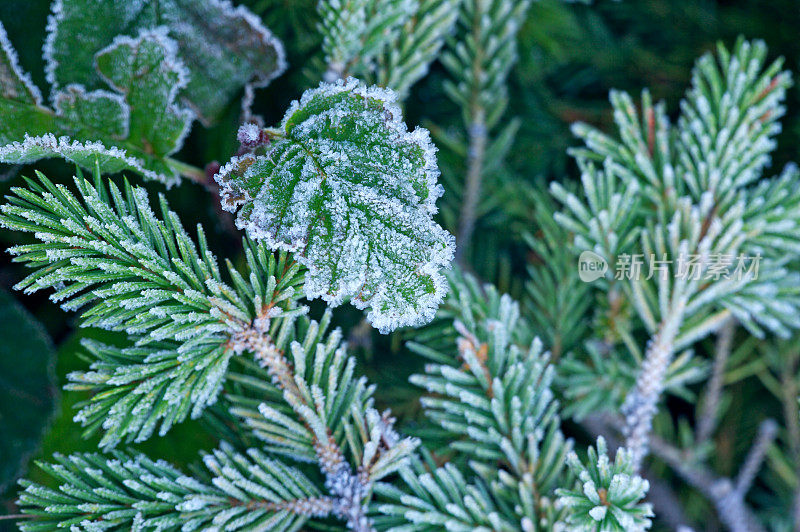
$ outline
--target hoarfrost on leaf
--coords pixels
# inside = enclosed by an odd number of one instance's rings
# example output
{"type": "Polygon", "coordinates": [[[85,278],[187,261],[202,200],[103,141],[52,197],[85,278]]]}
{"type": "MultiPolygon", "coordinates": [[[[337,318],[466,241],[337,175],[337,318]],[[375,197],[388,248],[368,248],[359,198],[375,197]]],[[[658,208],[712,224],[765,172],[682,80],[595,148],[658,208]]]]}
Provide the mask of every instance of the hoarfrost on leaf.
{"type": "Polygon", "coordinates": [[[42,98],[41,93],[31,80],[29,75],[22,70],[19,64],[17,53],[10,42],[4,27],[0,23],[0,96],[5,100],[9,100],[37,105],[41,104],[42,98]]]}
{"type": "Polygon", "coordinates": [[[50,134],[35,137],[31,137],[26,134],[22,142],[13,142],[0,148],[0,161],[15,164],[24,164],[47,158],[60,157],[86,168],[90,168],[96,163],[104,172],[113,173],[124,171],[130,171],[138,173],[152,179],[158,179],[158,174],[144,168],[139,160],[129,156],[124,151],[114,147],[107,148],[101,142],[84,142],[74,141],[65,136],[60,137],[50,134]]]}
{"type": "MultiPolygon", "coordinates": [[[[392,91],[365,87],[353,78],[307,91],[299,101],[292,104],[278,130],[265,130],[273,141],[265,148],[233,159],[215,176],[221,187],[223,206],[233,212],[238,209],[237,225],[255,238],[264,239],[272,249],[289,249],[309,269],[305,287],[308,298],[321,297],[336,306],[348,297],[357,308],[371,308],[367,318],[384,334],[399,326],[420,324],[431,320],[448,287],[440,270],[451,263],[455,246],[453,237],[433,221],[436,199],[442,194],[435,154],[427,129],[408,131],[392,91]]],[[[250,128],[240,136],[251,138],[250,128]]]]}
{"type": "Polygon", "coordinates": [[[173,184],[179,180],[179,175],[167,158],[180,148],[194,118],[194,113],[175,104],[178,92],[188,84],[188,72],[177,56],[177,45],[167,35],[165,27],[141,31],[137,37],[119,36],[107,47],[94,55],[94,74],[104,81],[106,88],[89,90],[86,86],[75,83],[67,85],[52,94],[53,110],[44,107],[37,89],[18,67],[14,51],[0,25],[0,43],[2,50],[0,61],[0,161],[12,163],[26,163],[49,157],[61,157],[91,170],[98,160],[102,172],[113,173],[125,170],[135,172],[147,178],[173,184]]]}
{"type": "Polygon", "coordinates": [[[178,91],[188,84],[189,74],[182,62],[177,57],[177,49],[174,41],[169,38],[164,27],[153,30],[142,30],[137,38],[121,36],[115,38],[112,44],[95,55],[96,70],[109,86],[125,96],[127,103],[134,112],[130,112],[128,137],[132,139],[144,139],[146,151],[162,155],[170,155],[176,151],[188,133],[194,114],[187,109],[181,109],[174,104],[178,91]]]}
{"type": "Polygon", "coordinates": [[[54,0],[48,24],[48,34],[44,49],[48,81],[56,91],[67,84],[78,83],[92,89],[101,87],[103,79],[92,69],[95,54],[110,45],[117,35],[135,35],[141,30],[164,27],[177,44],[177,55],[185,65],[190,76],[185,87],[181,87],[181,97],[205,124],[215,121],[244,86],[263,87],[285,70],[286,62],[282,45],[252,12],[241,6],[235,7],[227,0],[106,0],[99,2],[88,0],[54,0]]]}

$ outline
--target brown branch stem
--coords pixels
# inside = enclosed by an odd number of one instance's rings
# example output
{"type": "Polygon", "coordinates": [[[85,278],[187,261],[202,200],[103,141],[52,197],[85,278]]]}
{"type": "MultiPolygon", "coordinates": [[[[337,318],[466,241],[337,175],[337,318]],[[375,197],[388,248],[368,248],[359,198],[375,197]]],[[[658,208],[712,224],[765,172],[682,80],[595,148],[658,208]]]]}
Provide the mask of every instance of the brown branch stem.
{"type": "Polygon", "coordinates": [[[475,105],[472,114],[472,122],[468,129],[468,143],[467,164],[466,185],[459,222],[457,237],[456,259],[463,264],[465,253],[469,249],[474,232],[477,215],[477,208],[482,186],[483,168],[488,135],[485,120],[485,111],[480,105],[475,105]]]}
{"type": "Polygon", "coordinates": [[[721,327],[718,333],[714,356],[712,375],[705,390],[700,417],[698,424],[696,441],[700,444],[705,443],[710,437],[716,427],[720,397],[724,381],[725,370],[731,351],[733,337],[735,332],[736,324],[733,318],[728,318],[721,327]]]}

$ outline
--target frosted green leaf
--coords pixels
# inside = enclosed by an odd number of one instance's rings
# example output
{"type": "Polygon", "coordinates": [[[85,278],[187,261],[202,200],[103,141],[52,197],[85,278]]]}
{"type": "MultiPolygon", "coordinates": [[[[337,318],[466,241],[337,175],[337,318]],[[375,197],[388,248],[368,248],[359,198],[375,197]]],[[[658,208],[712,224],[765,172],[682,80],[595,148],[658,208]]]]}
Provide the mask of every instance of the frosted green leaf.
{"type": "MultiPolygon", "coordinates": [[[[123,171],[130,171],[139,173],[147,177],[158,178],[157,174],[146,169],[142,166],[141,161],[127,155],[124,151],[114,147],[108,148],[99,142],[85,142],[73,141],[64,136],[58,138],[54,135],[48,133],[34,138],[26,134],[23,141],[13,143],[0,147],[0,161],[15,164],[29,163],[48,158],[59,157],[89,169],[97,162],[103,173],[115,173],[123,171]]],[[[168,184],[174,181],[170,180],[168,184]]]]}
{"type": "Polygon", "coordinates": [[[168,38],[162,27],[156,30],[143,30],[138,38],[117,37],[111,45],[97,53],[95,60],[97,72],[112,88],[124,95],[131,112],[129,118],[128,137],[133,140],[140,140],[146,151],[161,155],[168,155],[176,151],[189,129],[193,116],[190,110],[177,108],[173,103],[179,89],[185,86],[188,81],[188,75],[182,63],[178,60],[174,42],[168,38]]]}
{"type": "MultiPolygon", "coordinates": [[[[293,102],[278,130],[267,130],[273,141],[263,152],[236,157],[215,176],[221,187],[223,207],[238,212],[237,225],[253,237],[265,240],[273,249],[293,250],[297,259],[309,269],[304,290],[309,298],[321,297],[333,306],[348,298],[357,308],[371,308],[367,318],[382,332],[431,320],[446,291],[446,283],[440,271],[452,261],[455,239],[433,221],[436,200],[442,193],[435,153],[428,131],[420,128],[409,132],[395,103],[395,93],[383,89],[366,88],[353,78],[307,91],[299,102],[293,102]]],[[[255,136],[260,131],[247,125],[240,132],[240,140],[255,136]]]]}
{"type": "Polygon", "coordinates": [[[285,69],[285,54],[281,44],[253,13],[242,7],[234,7],[228,0],[105,0],[101,2],[89,0],[57,0],[53,3],[44,52],[48,80],[56,90],[66,85],[76,83],[94,89],[102,87],[104,79],[93,68],[95,54],[112,43],[117,35],[134,35],[143,30],[163,26],[177,43],[179,57],[188,70],[188,82],[181,92],[181,97],[205,123],[213,122],[245,85],[264,87],[285,69]]]}
{"type": "Polygon", "coordinates": [[[17,65],[14,52],[3,31],[0,36],[3,54],[0,63],[0,161],[12,163],[27,163],[50,157],[60,157],[90,169],[98,159],[102,172],[111,173],[125,170],[138,173],[147,178],[171,184],[179,180],[179,174],[172,167],[168,157],[180,147],[193,119],[193,113],[174,104],[177,93],[187,84],[188,74],[178,58],[175,43],[167,37],[165,28],[141,31],[137,38],[118,36],[112,44],[94,56],[95,74],[105,81],[107,89],[88,90],[82,85],[70,84],[52,95],[53,110],[44,106],[37,89],[17,65]]]}

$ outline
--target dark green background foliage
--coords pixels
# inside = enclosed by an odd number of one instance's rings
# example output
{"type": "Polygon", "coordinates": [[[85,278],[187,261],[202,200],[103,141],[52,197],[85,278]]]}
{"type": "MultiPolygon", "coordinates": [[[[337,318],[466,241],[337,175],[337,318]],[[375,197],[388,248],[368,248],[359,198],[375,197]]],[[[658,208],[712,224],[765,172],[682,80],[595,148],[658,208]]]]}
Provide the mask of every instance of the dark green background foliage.
{"type": "MultiPolygon", "coordinates": [[[[613,87],[637,94],[645,86],[674,113],[687,85],[694,60],[720,40],[731,45],[738,35],[766,40],[772,58],[783,55],[787,69],[800,72],[800,7],[795,0],[710,2],[699,0],[599,1],[590,5],[546,0],[533,3],[519,38],[519,62],[509,78],[510,97],[507,115],[519,117],[519,129],[503,164],[490,168],[485,180],[475,244],[467,261],[479,276],[522,300],[528,265],[541,262],[542,256],[527,246],[522,234],[539,228],[534,207],[535,186],[552,180],[573,181],[577,173],[565,150],[576,143],[569,131],[569,123],[580,120],[610,131],[611,119],[608,91],[613,87]]],[[[71,421],[75,404],[84,399],[77,391],[62,395],[52,422],[47,406],[56,394],[48,381],[50,345],[0,292],[0,427],[6,427],[2,414],[17,403],[30,421],[17,435],[1,434],[0,453],[4,453],[10,438],[31,438],[45,423],[49,426],[36,456],[96,449],[98,436],[82,440],[79,426],[71,421]],[[39,373],[26,379],[24,394],[36,395],[29,401],[9,392],[7,368],[28,372],[40,360],[39,373]]],[[[760,420],[767,415],[781,417],[781,404],[770,391],[779,393],[780,364],[765,356],[737,365],[753,349],[773,353],[778,349],[749,340],[732,355],[734,370],[727,375],[731,388],[711,463],[720,474],[734,475],[760,420]]],[[[278,123],[288,103],[319,80],[324,69],[314,18],[316,0],[244,0],[286,46],[289,70],[256,96],[254,111],[264,116],[266,124],[278,123]]],[[[378,387],[378,400],[392,407],[406,432],[413,433],[415,419],[419,416],[418,395],[406,378],[421,369],[422,361],[403,348],[403,332],[384,337],[364,326],[361,312],[342,306],[335,315],[362,361],[365,373],[378,387]]],[[[431,74],[413,88],[405,107],[408,123],[429,126],[440,149],[439,160],[447,190],[441,204],[445,211],[449,198],[461,197],[457,186],[464,172],[463,157],[438,141],[444,132],[461,135],[461,113],[444,95],[445,70],[436,63],[431,74]]],[[[221,212],[215,200],[200,186],[188,183],[166,193],[172,208],[181,215],[186,228],[202,221],[212,248],[221,256],[241,258],[240,239],[229,214],[221,212]]],[[[48,0],[5,0],[0,3],[0,18],[19,53],[21,64],[39,87],[46,87],[41,51],[49,5],[48,0]]],[[[42,293],[19,300],[45,328],[57,349],[56,377],[61,388],[68,372],[86,365],[75,352],[80,338],[89,336],[113,343],[114,336],[73,329],[73,315],[64,313],[42,293]]],[[[196,124],[177,158],[201,168],[213,161],[226,162],[237,148],[238,101],[233,101],[210,129],[196,124]]],[[[217,443],[202,420],[182,423],[163,438],[156,437],[136,447],[186,469],[197,460],[197,449],[211,449],[217,443]]],[[[773,171],[800,157],[800,104],[797,87],[788,91],[787,112],[773,162],[773,171]]],[[[789,493],[795,479],[790,465],[774,455],[749,496],[756,508],[774,499],[775,493],[789,493]]],[[[713,513],[706,503],[675,479],[675,488],[691,519],[699,523],[713,513]]],[[[44,161],[36,166],[55,181],[67,183],[74,169],[60,161],[44,161]]],[[[0,280],[5,291],[23,277],[23,270],[4,255],[0,264],[0,280]]],[[[31,168],[2,167],[0,193],[21,182],[21,175],[32,175],[31,168]]],[[[674,396],[667,402],[673,420],[692,415],[693,407],[674,396]]],[[[14,487],[0,495],[0,514],[13,512],[14,487]]],[[[14,467],[0,454],[0,490],[14,467]]],[[[674,429],[668,415],[657,419],[662,435],[674,429]]],[[[18,241],[19,235],[1,232],[0,248],[18,241]]],[[[33,468],[27,478],[40,483],[53,482],[33,468]]],[[[671,472],[656,460],[654,471],[670,482],[671,472]]],[[[786,347],[792,361],[798,361],[797,350],[786,347]]],[[[320,315],[321,303],[314,302],[311,314],[320,315]]],[[[147,182],[147,189],[161,191],[162,185],[147,182]]],[[[560,338],[558,343],[567,349],[571,338],[560,338]]],[[[712,351],[713,339],[698,348],[712,351]]]]}
{"type": "Polygon", "coordinates": [[[49,424],[57,393],[53,382],[55,369],[55,350],[42,327],[8,292],[2,291],[0,295],[0,332],[4,340],[0,346],[0,422],[5,431],[15,437],[4,437],[0,443],[0,452],[3,460],[0,464],[0,489],[5,490],[10,486],[21,468],[26,464],[32,449],[36,448],[39,440],[49,424]]]}

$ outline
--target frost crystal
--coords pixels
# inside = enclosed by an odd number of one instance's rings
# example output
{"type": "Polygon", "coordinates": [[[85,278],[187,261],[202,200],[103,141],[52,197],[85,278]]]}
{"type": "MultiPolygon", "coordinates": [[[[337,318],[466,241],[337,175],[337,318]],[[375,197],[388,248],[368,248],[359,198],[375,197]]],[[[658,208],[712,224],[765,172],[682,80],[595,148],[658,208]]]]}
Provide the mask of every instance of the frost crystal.
{"type": "Polygon", "coordinates": [[[10,42],[4,27],[0,23],[0,95],[5,99],[30,103],[37,105],[41,103],[42,97],[38,88],[33,83],[29,75],[20,68],[17,54],[10,42]]]}
{"type": "Polygon", "coordinates": [[[255,148],[266,143],[268,139],[265,132],[256,123],[248,123],[241,126],[238,132],[237,139],[243,147],[250,148],[255,148]]]}
{"type": "Polygon", "coordinates": [[[73,141],[65,136],[58,138],[54,135],[48,134],[36,137],[31,137],[26,134],[22,142],[14,142],[4,146],[0,146],[0,161],[15,164],[24,164],[46,158],[59,157],[90,169],[96,162],[105,172],[115,173],[125,170],[136,172],[150,179],[160,179],[160,175],[143,167],[140,161],[127,155],[124,150],[113,147],[109,148],[98,142],[83,142],[73,141]]]}
{"type": "Polygon", "coordinates": [[[215,120],[244,86],[263,87],[285,70],[286,62],[282,45],[252,12],[241,6],[235,7],[227,0],[160,0],[156,2],[137,0],[105,0],[101,2],[86,0],[54,0],[48,23],[44,54],[48,82],[57,90],[66,84],[79,83],[90,89],[99,88],[103,82],[92,68],[95,54],[112,43],[117,35],[136,35],[139,31],[163,26],[177,45],[176,52],[190,75],[186,86],[181,88],[181,97],[205,123],[215,120]]]}
{"type": "MultiPolygon", "coordinates": [[[[308,91],[289,108],[278,131],[270,131],[272,142],[264,154],[247,154],[233,159],[215,176],[220,186],[225,209],[238,212],[237,225],[255,238],[263,239],[271,248],[295,251],[297,259],[309,269],[305,287],[308,298],[321,297],[333,306],[348,298],[359,308],[371,307],[367,318],[384,333],[400,326],[421,324],[432,318],[447,289],[440,270],[453,260],[454,238],[432,220],[436,199],[442,194],[435,154],[427,129],[408,131],[392,91],[365,87],[356,80],[349,79],[308,91]]],[[[246,130],[240,136],[247,137],[253,132],[246,130]]]]}
{"type": "Polygon", "coordinates": [[[194,118],[193,112],[175,105],[178,94],[188,84],[188,71],[177,57],[177,45],[167,35],[166,27],[143,30],[136,37],[118,36],[109,46],[95,53],[93,72],[109,89],[88,89],[85,85],[72,83],[52,93],[53,110],[44,107],[37,89],[17,65],[16,56],[0,24],[0,124],[0,161],[12,163],[26,163],[49,157],[61,157],[87,168],[93,168],[96,158],[103,173],[112,173],[126,170],[138,173],[148,178],[174,185],[180,177],[166,158],[180,148],[194,118]]]}

